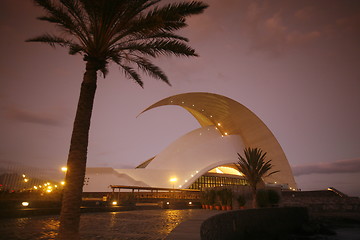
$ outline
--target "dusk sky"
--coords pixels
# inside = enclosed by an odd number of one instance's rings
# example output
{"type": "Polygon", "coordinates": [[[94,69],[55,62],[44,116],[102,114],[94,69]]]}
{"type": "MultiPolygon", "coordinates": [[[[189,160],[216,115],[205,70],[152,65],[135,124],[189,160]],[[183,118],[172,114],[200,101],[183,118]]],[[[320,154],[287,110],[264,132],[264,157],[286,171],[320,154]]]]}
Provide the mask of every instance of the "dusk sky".
{"type": "MultiPolygon", "coordinates": [[[[105,79],[99,76],[91,126],[87,167],[131,168],[154,156],[179,137],[201,126],[188,112],[177,106],[159,107],[136,117],[140,112],[152,104],[168,96],[188,92],[211,92],[229,97],[248,107],[269,127],[281,145],[293,170],[299,188],[303,190],[315,190],[333,187],[353,196],[360,196],[360,0],[338,0],[297,1],[279,0],[265,1],[247,0],[205,0],[210,6],[204,14],[188,19],[189,26],[181,33],[190,39],[190,45],[195,48],[200,58],[161,58],[154,61],[168,74],[172,87],[143,75],[144,89],[125,77],[115,64],[110,65],[110,73],[105,79]]],[[[4,166],[11,164],[59,170],[66,163],[75,112],[85,65],[81,57],[68,55],[67,50],[38,43],[25,43],[26,39],[57,30],[50,24],[35,19],[43,13],[31,0],[0,0],[0,7],[0,164],[4,166]]]]}

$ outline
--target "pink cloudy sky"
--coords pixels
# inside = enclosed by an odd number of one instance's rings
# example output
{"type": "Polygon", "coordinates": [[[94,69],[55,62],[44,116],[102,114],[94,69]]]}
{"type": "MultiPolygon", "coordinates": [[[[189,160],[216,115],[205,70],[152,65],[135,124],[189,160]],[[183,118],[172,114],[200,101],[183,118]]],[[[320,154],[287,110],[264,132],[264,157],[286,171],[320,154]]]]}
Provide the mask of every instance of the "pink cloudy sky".
{"type": "MultiPolygon", "coordinates": [[[[141,111],[156,101],[175,94],[198,91],[215,93],[227,96],[245,105],[264,121],[278,139],[292,167],[299,187],[304,190],[323,189],[331,186],[351,195],[360,196],[360,4],[357,0],[349,1],[333,0],[303,1],[205,0],[210,6],[204,14],[189,19],[189,28],[183,31],[199,54],[199,58],[184,59],[172,58],[162,58],[155,61],[167,74],[173,86],[168,86],[156,80],[144,77],[145,86],[144,90],[124,77],[115,65],[110,67],[111,72],[106,79],[100,78],[93,113],[87,166],[104,166],[118,168],[133,167],[157,154],[173,140],[200,126],[185,110],[178,107],[164,107],[152,110],[136,118],[141,111]]],[[[25,39],[53,30],[53,26],[35,19],[42,13],[30,0],[2,0],[0,11],[0,133],[0,163],[40,168],[59,169],[66,161],[74,115],[84,68],[84,63],[80,56],[69,56],[65,49],[53,49],[48,46],[36,43],[24,43],[25,39]]]]}

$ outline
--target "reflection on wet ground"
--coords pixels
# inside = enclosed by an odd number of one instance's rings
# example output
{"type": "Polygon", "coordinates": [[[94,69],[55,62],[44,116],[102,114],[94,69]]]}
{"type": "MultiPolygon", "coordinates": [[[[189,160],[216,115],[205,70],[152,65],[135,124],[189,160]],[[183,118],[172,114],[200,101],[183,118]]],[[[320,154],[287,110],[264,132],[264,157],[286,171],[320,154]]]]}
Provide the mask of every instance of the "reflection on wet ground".
{"type": "MultiPolygon", "coordinates": [[[[157,240],[163,239],[181,222],[188,219],[197,214],[203,210],[197,209],[190,209],[186,210],[154,210],[136,211],[95,213],[88,213],[81,216],[80,230],[82,239],[127,240],[157,240]]],[[[18,239],[25,240],[32,239],[54,239],[57,233],[59,224],[59,216],[39,216],[35,217],[10,219],[0,219],[0,239],[18,239]]]]}

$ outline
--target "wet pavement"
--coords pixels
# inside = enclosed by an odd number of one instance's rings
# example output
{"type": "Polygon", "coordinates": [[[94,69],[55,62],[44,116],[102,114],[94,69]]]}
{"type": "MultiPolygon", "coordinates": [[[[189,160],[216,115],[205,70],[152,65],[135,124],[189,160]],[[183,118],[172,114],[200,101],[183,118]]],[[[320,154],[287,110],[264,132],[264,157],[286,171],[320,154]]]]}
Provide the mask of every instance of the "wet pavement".
{"type": "MultiPolygon", "coordinates": [[[[178,224],[199,214],[205,210],[197,209],[188,209],[186,210],[142,210],[119,212],[86,213],[81,215],[80,231],[81,235],[81,239],[92,240],[90,239],[113,240],[160,240],[165,238],[178,224]]],[[[0,239],[13,240],[11,239],[27,240],[40,239],[38,240],[54,239],[57,233],[59,224],[59,216],[38,216],[36,217],[5,219],[0,219],[0,239]]]]}

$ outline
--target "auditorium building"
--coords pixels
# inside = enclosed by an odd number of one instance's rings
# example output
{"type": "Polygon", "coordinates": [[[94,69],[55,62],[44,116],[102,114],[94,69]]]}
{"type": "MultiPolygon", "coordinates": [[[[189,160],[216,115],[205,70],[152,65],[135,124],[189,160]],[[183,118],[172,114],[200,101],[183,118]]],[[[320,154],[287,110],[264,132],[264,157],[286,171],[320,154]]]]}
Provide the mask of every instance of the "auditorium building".
{"type": "Polygon", "coordinates": [[[145,161],[133,169],[93,168],[87,168],[84,188],[84,192],[106,192],[111,190],[110,185],[163,188],[188,189],[201,189],[209,187],[243,185],[247,184],[242,174],[234,165],[238,159],[237,153],[243,154],[244,147],[260,148],[267,153],[267,160],[272,159],[273,169],[280,172],[264,179],[264,184],[280,186],[284,189],[295,190],[297,187],[288,161],[280,145],[268,127],[251,111],[243,105],[227,97],[211,93],[195,92],[176,95],[161,100],[145,109],[141,114],[154,108],[169,105],[180,106],[194,117],[199,122],[199,128],[188,133],[176,140],[156,156],[145,161]]]}

